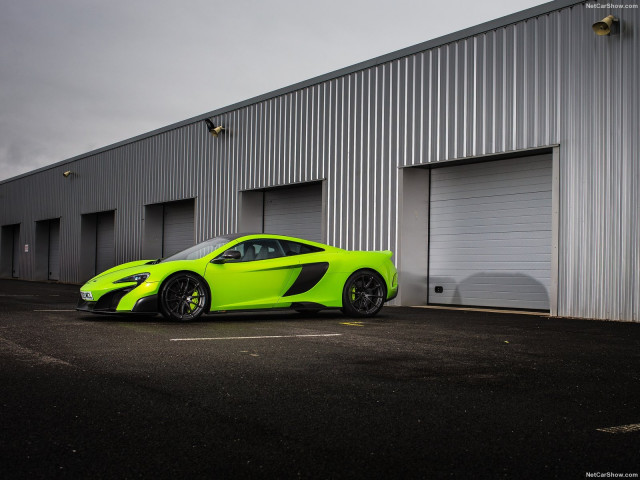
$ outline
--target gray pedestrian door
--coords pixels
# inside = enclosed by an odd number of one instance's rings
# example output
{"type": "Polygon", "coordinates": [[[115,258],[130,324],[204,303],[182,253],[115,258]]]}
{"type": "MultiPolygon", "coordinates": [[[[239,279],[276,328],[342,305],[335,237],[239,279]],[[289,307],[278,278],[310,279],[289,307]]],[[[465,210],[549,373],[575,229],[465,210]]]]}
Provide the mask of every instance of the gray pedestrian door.
{"type": "Polygon", "coordinates": [[[48,251],[48,280],[60,280],[60,219],[49,220],[48,251]]]}
{"type": "Polygon", "coordinates": [[[164,204],[163,221],[163,240],[162,257],[168,257],[182,250],[194,245],[194,202],[191,198],[190,200],[178,201],[164,204]]]}
{"type": "Polygon", "coordinates": [[[102,273],[115,265],[114,236],[114,211],[107,211],[96,214],[96,263],[95,268],[96,274],[102,273]]]}
{"type": "Polygon", "coordinates": [[[20,225],[14,225],[12,229],[12,278],[19,278],[19,257],[21,249],[20,248],[19,233],[20,235],[20,225]]]}
{"type": "Polygon", "coordinates": [[[552,166],[551,155],[539,155],[530,157],[439,168],[431,170],[429,261],[429,303],[442,304],[549,310],[549,298],[552,244],[552,166]]]}
{"type": "Polygon", "coordinates": [[[264,232],[268,233],[293,236],[318,242],[322,242],[322,184],[312,184],[264,191],[264,232]]]}

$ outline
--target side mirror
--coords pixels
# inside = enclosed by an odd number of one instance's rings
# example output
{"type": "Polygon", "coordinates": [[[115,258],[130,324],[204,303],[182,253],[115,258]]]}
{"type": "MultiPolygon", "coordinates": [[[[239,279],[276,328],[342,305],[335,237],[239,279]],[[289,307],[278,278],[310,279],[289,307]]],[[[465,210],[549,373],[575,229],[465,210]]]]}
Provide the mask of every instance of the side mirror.
{"type": "Polygon", "coordinates": [[[221,264],[225,263],[230,260],[240,260],[242,256],[241,252],[236,250],[226,250],[221,256],[216,258],[212,260],[212,263],[217,264],[221,264]]]}

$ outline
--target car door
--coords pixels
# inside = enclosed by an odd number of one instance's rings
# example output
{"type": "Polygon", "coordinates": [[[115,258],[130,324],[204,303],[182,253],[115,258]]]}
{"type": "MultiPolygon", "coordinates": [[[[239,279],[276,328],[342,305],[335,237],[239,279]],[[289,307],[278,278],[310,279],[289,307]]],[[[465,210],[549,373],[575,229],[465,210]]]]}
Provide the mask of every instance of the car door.
{"type": "Polygon", "coordinates": [[[230,248],[240,252],[240,258],[235,260],[228,260],[223,263],[208,263],[205,272],[205,278],[210,285],[212,298],[211,303],[211,311],[242,309],[270,308],[275,306],[283,293],[291,284],[293,271],[298,268],[298,260],[294,257],[287,257],[280,243],[275,239],[266,238],[248,240],[230,248]]]}

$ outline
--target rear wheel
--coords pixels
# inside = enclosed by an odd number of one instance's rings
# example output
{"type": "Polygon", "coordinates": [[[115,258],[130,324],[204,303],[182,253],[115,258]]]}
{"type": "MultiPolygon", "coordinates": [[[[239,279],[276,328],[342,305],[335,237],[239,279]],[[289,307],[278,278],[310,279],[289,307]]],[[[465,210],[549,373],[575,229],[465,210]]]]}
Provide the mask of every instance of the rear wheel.
{"type": "Polygon", "coordinates": [[[205,310],[207,303],[207,297],[208,291],[202,279],[195,275],[187,273],[180,273],[167,280],[161,289],[160,296],[160,306],[162,314],[167,318],[171,320],[184,322],[196,320],[205,310]]]}
{"type": "Polygon", "coordinates": [[[343,313],[349,316],[358,317],[370,317],[376,315],[382,307],[386,298],[387,291],[385,282],[379,274],[372,270],[359,270],[351,275],[346,282],[343,291],[343,313]]]}

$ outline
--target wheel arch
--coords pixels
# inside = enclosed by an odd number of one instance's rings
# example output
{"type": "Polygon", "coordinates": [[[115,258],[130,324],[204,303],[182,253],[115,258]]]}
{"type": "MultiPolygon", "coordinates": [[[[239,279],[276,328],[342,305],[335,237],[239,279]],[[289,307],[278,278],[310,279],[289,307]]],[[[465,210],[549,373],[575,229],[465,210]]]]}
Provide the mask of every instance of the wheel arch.
{"type": "Polygon", "coordinates": [[[363,272],[368,271],[372,272],[378,275],[382,281],[385,286],[386,292],[387,294],[389,289],[389,285],[385,276],[385,274],[378,269],[374,267],[370,266],[360,266],[347,274],[346,278],[342,287],[343,289],[346,285],[348,280],[355,274],[359,272],[363,272]]]}
{"type": "Polygon", "coordinates": [[[212,296],[211,289],[208,283],[203,276],[196,272],[191,270],[180,270],[175,272],[174,272],[164,278],[160,283],[158,290],[158,296],[160,297],[161,293],[164,286],[169,280],[181,274],[189,274],[194,276],[198,278],[203,284],[207,290],[208,295],[204,310],[206,314],[210,312],[212,296]]]}
{"type": "Polygon", "coordinates": [[[357,273],[362,272],[369,271],[374,273],[378,275],[384,283],[385,284],[385,288],[388,288],[387,283],[385,277],[385,275],[376,268],[375,267],[367,266],[362,266],[357,268],[348,274],[344,284],[343,288],[346,283],[350,277],[357,273]]]}

